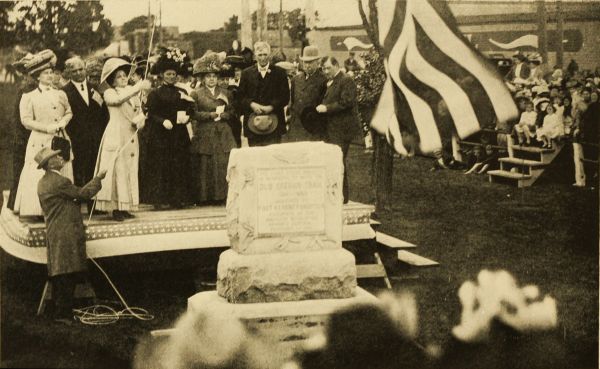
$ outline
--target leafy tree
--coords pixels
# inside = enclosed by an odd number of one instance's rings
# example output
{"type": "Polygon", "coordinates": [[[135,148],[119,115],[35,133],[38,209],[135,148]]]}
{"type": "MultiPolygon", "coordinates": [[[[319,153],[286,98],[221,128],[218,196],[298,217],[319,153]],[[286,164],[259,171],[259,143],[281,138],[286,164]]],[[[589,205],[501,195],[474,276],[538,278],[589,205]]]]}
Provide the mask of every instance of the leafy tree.
{"type": "Polygon", "coordinates": [[[3,35],[0,38],[0,48],[11,46],[14,44],[15,40],[14,23],[10,21],[9,14],[13,9],[15,4],[14,2],[0,2],[0,33],[3,35]]]}
{"type": "Polygon", "coordinates": [[[223,30],[223,31],[228,32],[234,33],[241,29],[241,24],[239,23],[239,19],[237,15],[232,15],[228,20],[228,21],[224,23],[223,30]]]}
{"type": "Polygon", "coordinates": [[[147,29],[148,25],[148,17],[145,15],[141,15],[136,17],[135,17],[128,21],[123,24],[121,28],[121,34],[124,35],[128,34],[138,29],[147,29]]]}
{"type": "Polygon", "coordinates": [[[47,48],[54,49],[66,49],[82,54],[86,54],[97,48],[107,46],[112,38],[112,29],[110,20],[106,19],[102,13],[103,7],[100,2],[75,1],[65,2],[61,1],[31,2],[26,1],[17,3],[17,20],[15,26],[16,41],[26,44],[35,50],[47,48]]]}

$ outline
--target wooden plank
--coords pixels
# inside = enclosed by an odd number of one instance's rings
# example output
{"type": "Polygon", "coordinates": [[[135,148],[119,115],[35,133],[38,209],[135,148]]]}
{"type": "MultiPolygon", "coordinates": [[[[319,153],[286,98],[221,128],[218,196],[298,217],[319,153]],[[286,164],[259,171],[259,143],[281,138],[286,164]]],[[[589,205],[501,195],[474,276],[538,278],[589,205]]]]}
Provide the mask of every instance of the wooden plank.
{"type": "Polygon", "coordinates": [[[357,273],[357,278],[382,278],[387,276],[384,266],[379,264],[364,264],[360,265],[356,265],[357,273]]]}
{"type": "Polygon", "coordinates": [[[376,241],[381,244],[391,248],[401,249],[408,248],[416,248],[416,245],[399,239],[381,232],[376,232],[376,241]]]}
{"type": "Polygon", "coordinates": [[[369,220],[370,225],[381,225],[381,221],[380,223],[379,221],[372,219],[369,220]]]}
{"type": "Polygon", "coordinates": [[[411,265],[420,267],[425,266],[437,266],[440,264],[437,262],[404,250],[397,251],[397,256],[398,260],[411,265]]]}

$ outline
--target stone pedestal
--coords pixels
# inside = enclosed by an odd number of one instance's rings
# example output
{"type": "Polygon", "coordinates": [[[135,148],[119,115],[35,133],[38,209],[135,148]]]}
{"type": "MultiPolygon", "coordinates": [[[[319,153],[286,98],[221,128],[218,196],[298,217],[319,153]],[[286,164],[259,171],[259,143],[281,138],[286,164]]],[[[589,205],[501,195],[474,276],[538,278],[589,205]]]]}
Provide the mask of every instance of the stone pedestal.
{"type": "Polygon", "coordinates": [[[203,314],[213,311],[225,313],[233,319],[241,319],[250,331],[268,338],[277,343],[273,348],[273,354],[285,359],[290,358],[295,350],[308,338],[317,333],[322,333],[329,315],[336,310],[359,303],[376,303],[377,299],[371,294],[357,286],[354,297],[341,299],[324,299],[297,301],[242,304],[233,304],[218,295],[216,291],[202,292],[188,298],[188,312],[203,314]]]}
{"type": "Polygon", "coordinates": [[[354,255],[346,250],[342,249],[310,251],[301,252],[242,255],[232,250],[228,250],[222,253],[219,260],[217,274],[217,291],[220,296],[226,298],[228,302],[236,303],[294,301],[313,299],[349,298],[353,296],[356,285],[356,271],[354,255]]]}

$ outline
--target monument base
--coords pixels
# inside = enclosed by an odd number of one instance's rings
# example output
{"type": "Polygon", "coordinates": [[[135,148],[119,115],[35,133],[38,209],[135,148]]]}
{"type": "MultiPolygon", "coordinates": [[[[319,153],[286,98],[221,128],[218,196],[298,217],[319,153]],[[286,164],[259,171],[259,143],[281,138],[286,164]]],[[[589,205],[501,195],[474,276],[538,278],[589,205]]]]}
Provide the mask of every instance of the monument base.
{"type": "Polygon", "coordinates": [[[199,313],[218,311],[234,318],[242,319],[250,331],[274,342],[273,354],[285,359],[291,358],[296,349],[309,337],[323,331],[329,315],[336,310],[356,304],[365,303],[377,303],[377,298],[362,288],[357,287],[355,296],[350,298],[336,299],[310,300],[264,303],[236,304],[228,303],[226,299],[219,296],[216,291],[200,292],[188,298],[188,312],[199,313]]]}

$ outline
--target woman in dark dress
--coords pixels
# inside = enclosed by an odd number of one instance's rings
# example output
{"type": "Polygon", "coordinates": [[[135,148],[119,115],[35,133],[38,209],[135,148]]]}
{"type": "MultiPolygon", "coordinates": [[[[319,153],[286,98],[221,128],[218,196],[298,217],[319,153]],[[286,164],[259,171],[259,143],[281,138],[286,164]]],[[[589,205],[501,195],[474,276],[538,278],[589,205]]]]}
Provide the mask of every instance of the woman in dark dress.
{"type": "Polygon", "coordinates": [[[218,85],[218,76],[221,70],[221,65],[216,54],[207,54],[194,64],[194,75],[201,79],[202,84],[190,93],[196,104],[196,111],[193,117],[193,130],[194,134],[191,147],[192,159],[192,171],[195,203],[221,203],[227,198],[227,184],[226,177],[229,154],[231,150],[237,146],[229,123],[237,118],[234,113],[232,97],[230,91],[218,85]]]}
{"type": "Polygon", "coordinates": [[[186,54],[175,48],[170,48],[163,51],[154,67],[156,72],[162,76],[162,85],[149,93],[147,102],[148,114],[147,128],[149,132],[147,152],[148,177],[143,179],[146,183],[148,202],[154,205],[155,210],[165,209],[168,205],[173,208],[181,208],[191,202],[190,190],[191,176],[189,168],[189,151],[190,139],[186,126],[194,110],[194,101],[188,96],[184,90],[175,86],[178,74],[181,70],[186,54]]]}

